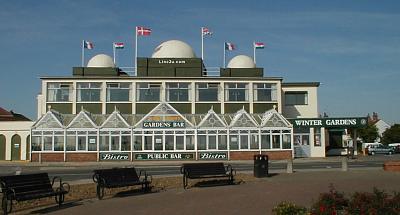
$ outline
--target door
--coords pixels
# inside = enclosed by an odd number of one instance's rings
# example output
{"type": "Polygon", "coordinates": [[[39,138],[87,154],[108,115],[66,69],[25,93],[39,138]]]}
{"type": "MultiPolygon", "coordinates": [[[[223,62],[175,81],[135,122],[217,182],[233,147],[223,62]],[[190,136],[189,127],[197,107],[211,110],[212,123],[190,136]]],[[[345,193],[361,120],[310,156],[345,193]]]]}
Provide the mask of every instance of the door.
{"type": "Polygon", "coordinates": [[[12,151],[11,156],[11,160],[21,160],[21,137],[17,134],[13,136],[11,142],[11,147],[12,151]]]}
{"type": "Polygon", "coordinates": [[[0,160],[5,160],[6,150],[6,139],[4,135],[0,135],[0,160]]]}

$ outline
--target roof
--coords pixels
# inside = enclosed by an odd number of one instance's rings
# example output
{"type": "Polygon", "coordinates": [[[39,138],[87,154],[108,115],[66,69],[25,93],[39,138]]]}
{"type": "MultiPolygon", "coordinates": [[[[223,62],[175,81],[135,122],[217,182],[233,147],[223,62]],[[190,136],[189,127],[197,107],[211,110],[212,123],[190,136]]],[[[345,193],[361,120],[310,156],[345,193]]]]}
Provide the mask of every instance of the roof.
{"type": "Polygon", "coordinates": [[[45,77],[40,77],[40,79],[45,80],[105,80],[103,79],[110,80],[158,80],[162,79],[167,80],[169,79],[174,80],[178,79],[191,80],[283,80],[283,78],[281,77],[221,77],[219,76],[215,77],[216,76],[201,77],[151,77],[123,76],[106,76],[108,77],[102,76],[66,76],[62,77],[52,76],[43,76],[45,77]]]}
{"type": "Polygon", "coordinates": [[[286,83],[282,83],[282,87],[294,87],[311,86],[318,87],[320,86],[320,82],[284,82],[286,83]]]}
{"type": "Polygon", "coordinates": [[[0,107],[0,121],[31,121],[30,119],[21,114],[15,113],[12,111],[8,111],[0,107]]]}

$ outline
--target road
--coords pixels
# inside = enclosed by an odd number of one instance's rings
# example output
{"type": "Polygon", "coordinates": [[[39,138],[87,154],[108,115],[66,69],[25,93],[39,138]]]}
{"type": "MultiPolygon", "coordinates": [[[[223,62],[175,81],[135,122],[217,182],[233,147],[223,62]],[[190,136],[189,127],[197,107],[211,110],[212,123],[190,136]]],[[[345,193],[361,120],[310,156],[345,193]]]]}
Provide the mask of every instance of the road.
{"type": "MultiPolygon", "coordinates": [[[[180,164],[177,162],[163,162],[153,163],[149,162],[133,163],[116,163],[116,162],[104,164],[105,163],[92,163],[89,165],[81,164],[78,166],[68,166],[68,163],[61,163],[64,165],[58,165],[53,163],[50,165],[43,164],[39,165],[30,163],[21,164],[9,163],[0,163],[0,175],[4,175],[15,174],[16,172],[27,173],[48,172],[50,176],[62,176],[63,180],[66,181],[71,182],[83,180],[90,180],[93,174],[93,169],[104,168],[108,168],[134,165],[138,169],[143,169],[155,177],[180,175],[180,164]]],[[[342,167],[341,158],[337,157],[322,159],[317,160],[311,159],[295,159],[293,162],[293,170],[305,172],[308,171],[319,171],[340,170],[342,167]]],[[[362,157],[355,159],[349,159],[348,164],[348,168],[351,170],[355,169],[382,168],[383,163],[388,160],[400,160],[400,154],[385,156],[381,155],[362,157]]],[[[230,163],[237,172],[252,172],[254,166],[253,161],[233,161],[225,163],[230,163]]],[[[269,173],[276,173],[285,172],[287,167],[287,161],[269,161],[269,173]]]]}

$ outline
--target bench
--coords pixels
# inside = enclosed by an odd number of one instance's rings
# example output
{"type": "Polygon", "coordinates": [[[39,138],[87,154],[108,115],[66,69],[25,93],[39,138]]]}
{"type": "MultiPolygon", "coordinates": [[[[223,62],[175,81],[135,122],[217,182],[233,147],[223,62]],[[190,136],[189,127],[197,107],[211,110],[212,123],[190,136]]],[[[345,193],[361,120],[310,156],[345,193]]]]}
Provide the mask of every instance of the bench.
{"type": "Polygon", "coordinates": [[[228,179],[230,184],[233,184],[234,180],[234,172],[237,173],[235,172],[230,165],[225,166],[222,162],[219,162],[215,163],[187,163],[182,165],[181,168],[181,172],[183,175],[183,187],[185,190],[188,184],[188,179],[193,179],[214,178],[226,178],[228,179]]]}
{"type": "Polygon", "coordinates": [[[144,170],[140,170],[139,175],[138,175],[134,167],[130,167],[128,168],[120,168],[104,169],[94,170],[93,181],[97,184],[96,189],[96,193],[97,197],[101,200],[104,196],[104,188],[114,188],[132,186],[137,185],[141,185],[144,192],[150,191],[150,185],[153,178],[149,175],[144,170]]]}
{"type": "Polygon", "coordinates": [[[70,189],[70,184],[61,181],[63,180],[59,177],[54,177],[50,183],[50,179],[47,173],[37,173],[35,174],[25,174],[21,175],[1,176],[0,178],[1,192],[3,196],[2,199],[2,207],[4,214],[11,213],[14,200],[18,202],[23,201],[43,198],[48,197],[55,197],[55,201],[60,207],[64,200],[64,195],[68,193],[70,189]],[[54,183],[59,183],[59,185],[53,188],[54,183]]]}

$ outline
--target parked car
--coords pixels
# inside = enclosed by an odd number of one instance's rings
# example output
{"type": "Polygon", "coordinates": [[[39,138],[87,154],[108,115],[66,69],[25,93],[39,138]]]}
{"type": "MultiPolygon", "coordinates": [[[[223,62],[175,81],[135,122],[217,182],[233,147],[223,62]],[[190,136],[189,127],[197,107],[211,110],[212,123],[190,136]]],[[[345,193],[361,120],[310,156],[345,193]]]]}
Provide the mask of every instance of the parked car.
{"type": "Polygon", "coordinates": [[[386,154],[390,155],[394,153],[394,151],[393,147],[390,147],[385,145],[379,144],[381,145],[374,145],[369,147],[368,149],[368,153],[369,155],[382,154],[386,154]]]}
{"type": "Polygon", "coordinates": [[[395,154],[396,153],[400,153],[400,145],[396,145],[398,146],[391,146],[393,149],[395,154]]]}

